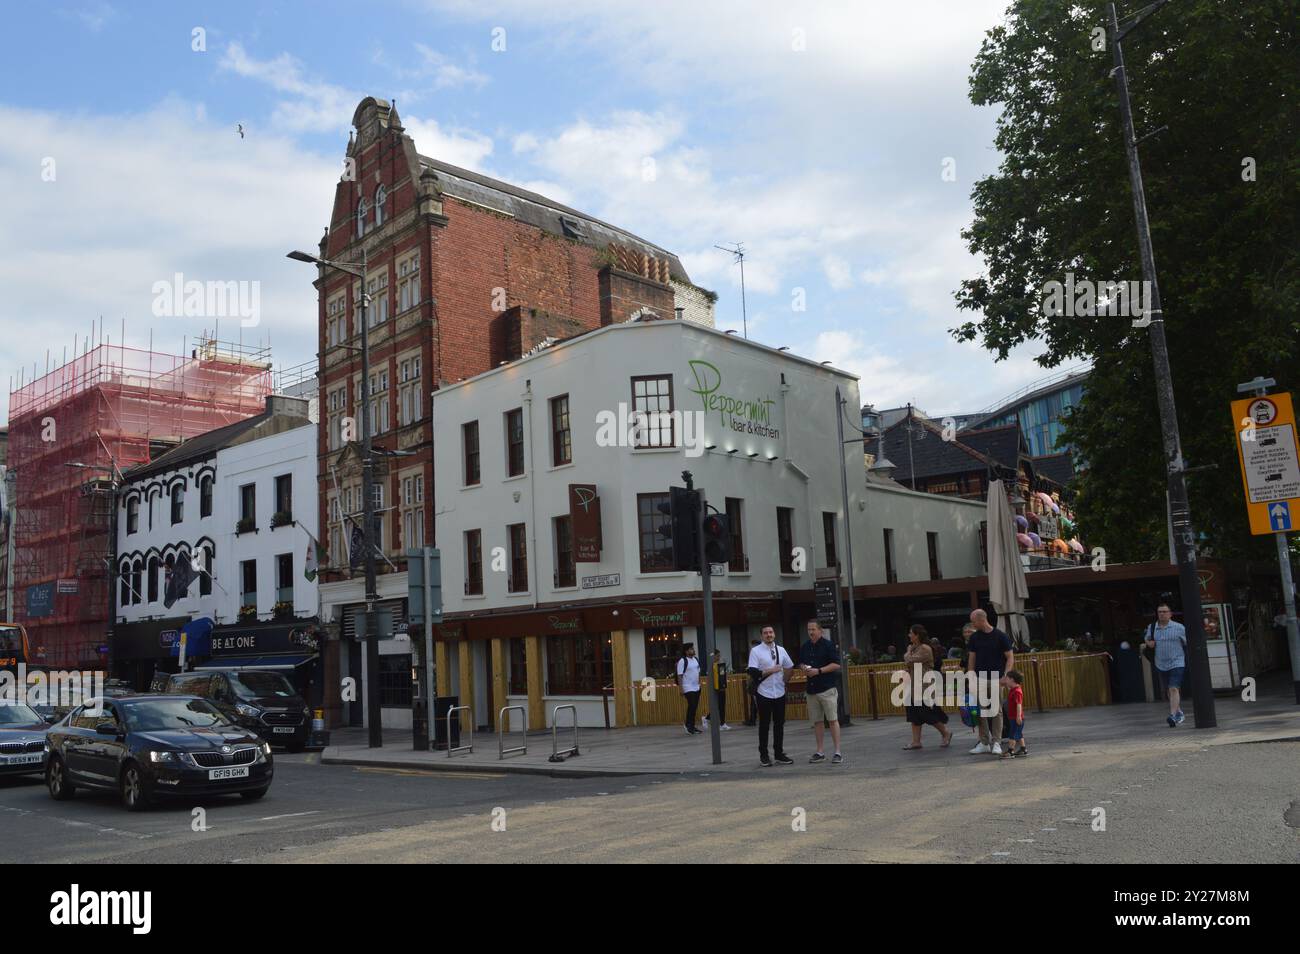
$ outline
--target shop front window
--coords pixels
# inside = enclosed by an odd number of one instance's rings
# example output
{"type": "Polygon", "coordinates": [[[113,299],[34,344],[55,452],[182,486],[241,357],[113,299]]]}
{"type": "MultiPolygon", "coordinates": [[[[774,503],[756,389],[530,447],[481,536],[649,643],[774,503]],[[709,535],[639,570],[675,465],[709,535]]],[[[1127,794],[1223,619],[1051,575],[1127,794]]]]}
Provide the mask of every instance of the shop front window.
{"type": "Polygon", "coordinates": [[[652,628],[644,630],[645,659],[647,676],[659,680],[675,679],[675,666],[681,655],[681,648],[683,641],[683,634],[681,628],[652,628]]]}
{"type": "Polygon", "coordinates": [[[549,695],[599,695],[612,669],[612,645],[609,633],[547,637],[547,690],[549,695]]]}

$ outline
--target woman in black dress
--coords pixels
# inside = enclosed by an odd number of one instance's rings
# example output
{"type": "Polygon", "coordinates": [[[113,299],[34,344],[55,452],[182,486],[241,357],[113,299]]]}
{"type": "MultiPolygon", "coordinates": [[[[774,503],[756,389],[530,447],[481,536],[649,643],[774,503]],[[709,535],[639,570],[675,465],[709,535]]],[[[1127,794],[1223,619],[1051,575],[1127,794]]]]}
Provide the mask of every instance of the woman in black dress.
{"type": "MultiPolygon", "coordinates": [[[[906,705],[907,720],[911,727],[912,741],[904,750],[922,749],[921,738],[923,725],[933,725],[942,736],[941,747],[948,747],[953,736],[947,726],[947,717],[940,705],[906,705]]],[[[934,668],[934,659],[925,628],[919,624],[912,624],[908,634],[909,644],[903,658],[913,682],[919,687],[923,686],[922,680],[926,672],[934,668]]],[[[941,692],[942,687],[935,687],[941,692]]]]}

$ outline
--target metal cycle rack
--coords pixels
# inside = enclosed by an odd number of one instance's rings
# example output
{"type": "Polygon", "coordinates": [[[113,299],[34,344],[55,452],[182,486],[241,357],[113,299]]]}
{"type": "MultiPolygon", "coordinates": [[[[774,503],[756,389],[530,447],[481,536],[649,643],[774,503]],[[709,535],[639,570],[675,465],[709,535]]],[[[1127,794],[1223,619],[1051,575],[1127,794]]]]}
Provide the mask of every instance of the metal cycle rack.
{"type": "Polygon", "coordinates": [[[578,732],[576,706],[572,704],[565,704],[554,707],[552,719],[553,741],[553,752],[547,761],[554,762],[563,762],[567,757],[580,755],[578,744],[578,732]],[[573,714],[573,746],[560,751],[558,740],[558,712],[565,709],[571,710],[573,714]]]}
{"type": "Polygon", "coordinates": [[[473,751],[473,727],[472,710],[469,705],[451,707],[447,713],[447,753],[449,758],[456,753],[473,751]],[[469,737],[468,745],[452,747],[452,716],[460,711],[471,712],[468,731],[469,737]]]}
{"type": "Polygon", "coordinates": [[[526,707],[522,705],[505,706],[500,710],[498,720],[499,759],[503,759],[507,754],[526,753],[527,749],[527,734],[528,728],[526,707]],[[505,713],[518,710],[523,716],[523,745],[509,748],[505,747],[504,740],[505,713]]]}

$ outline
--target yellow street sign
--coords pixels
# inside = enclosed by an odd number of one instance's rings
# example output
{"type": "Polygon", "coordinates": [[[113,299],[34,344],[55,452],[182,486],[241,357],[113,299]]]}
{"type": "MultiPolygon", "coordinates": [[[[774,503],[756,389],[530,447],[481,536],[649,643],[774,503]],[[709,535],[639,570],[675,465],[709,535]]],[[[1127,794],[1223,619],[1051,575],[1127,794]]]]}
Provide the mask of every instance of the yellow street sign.
{"type": "Polygon", "coordinates": [[[1252,535],[1261,535],[1293,530],[1300,519],[1300,456],[1297,452],[1296,424],[1290,393],[1280,393],[1232,401],[1232,411],[1237,438],[1237,447],[1252,535]]]}

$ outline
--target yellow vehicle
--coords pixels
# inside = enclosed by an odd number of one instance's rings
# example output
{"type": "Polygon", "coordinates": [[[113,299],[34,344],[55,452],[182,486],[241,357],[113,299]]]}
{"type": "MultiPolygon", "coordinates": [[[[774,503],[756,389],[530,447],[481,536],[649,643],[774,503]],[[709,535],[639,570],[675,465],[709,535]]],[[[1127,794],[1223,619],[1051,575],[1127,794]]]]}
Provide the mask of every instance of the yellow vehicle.
{"type": "Polygon", "coordinates": [[[19,665],[30,661],[30,649],[27,632],[23,626],[13,623],[0,623],[0,670],[8,669],[16,672],[19,665]]]}

